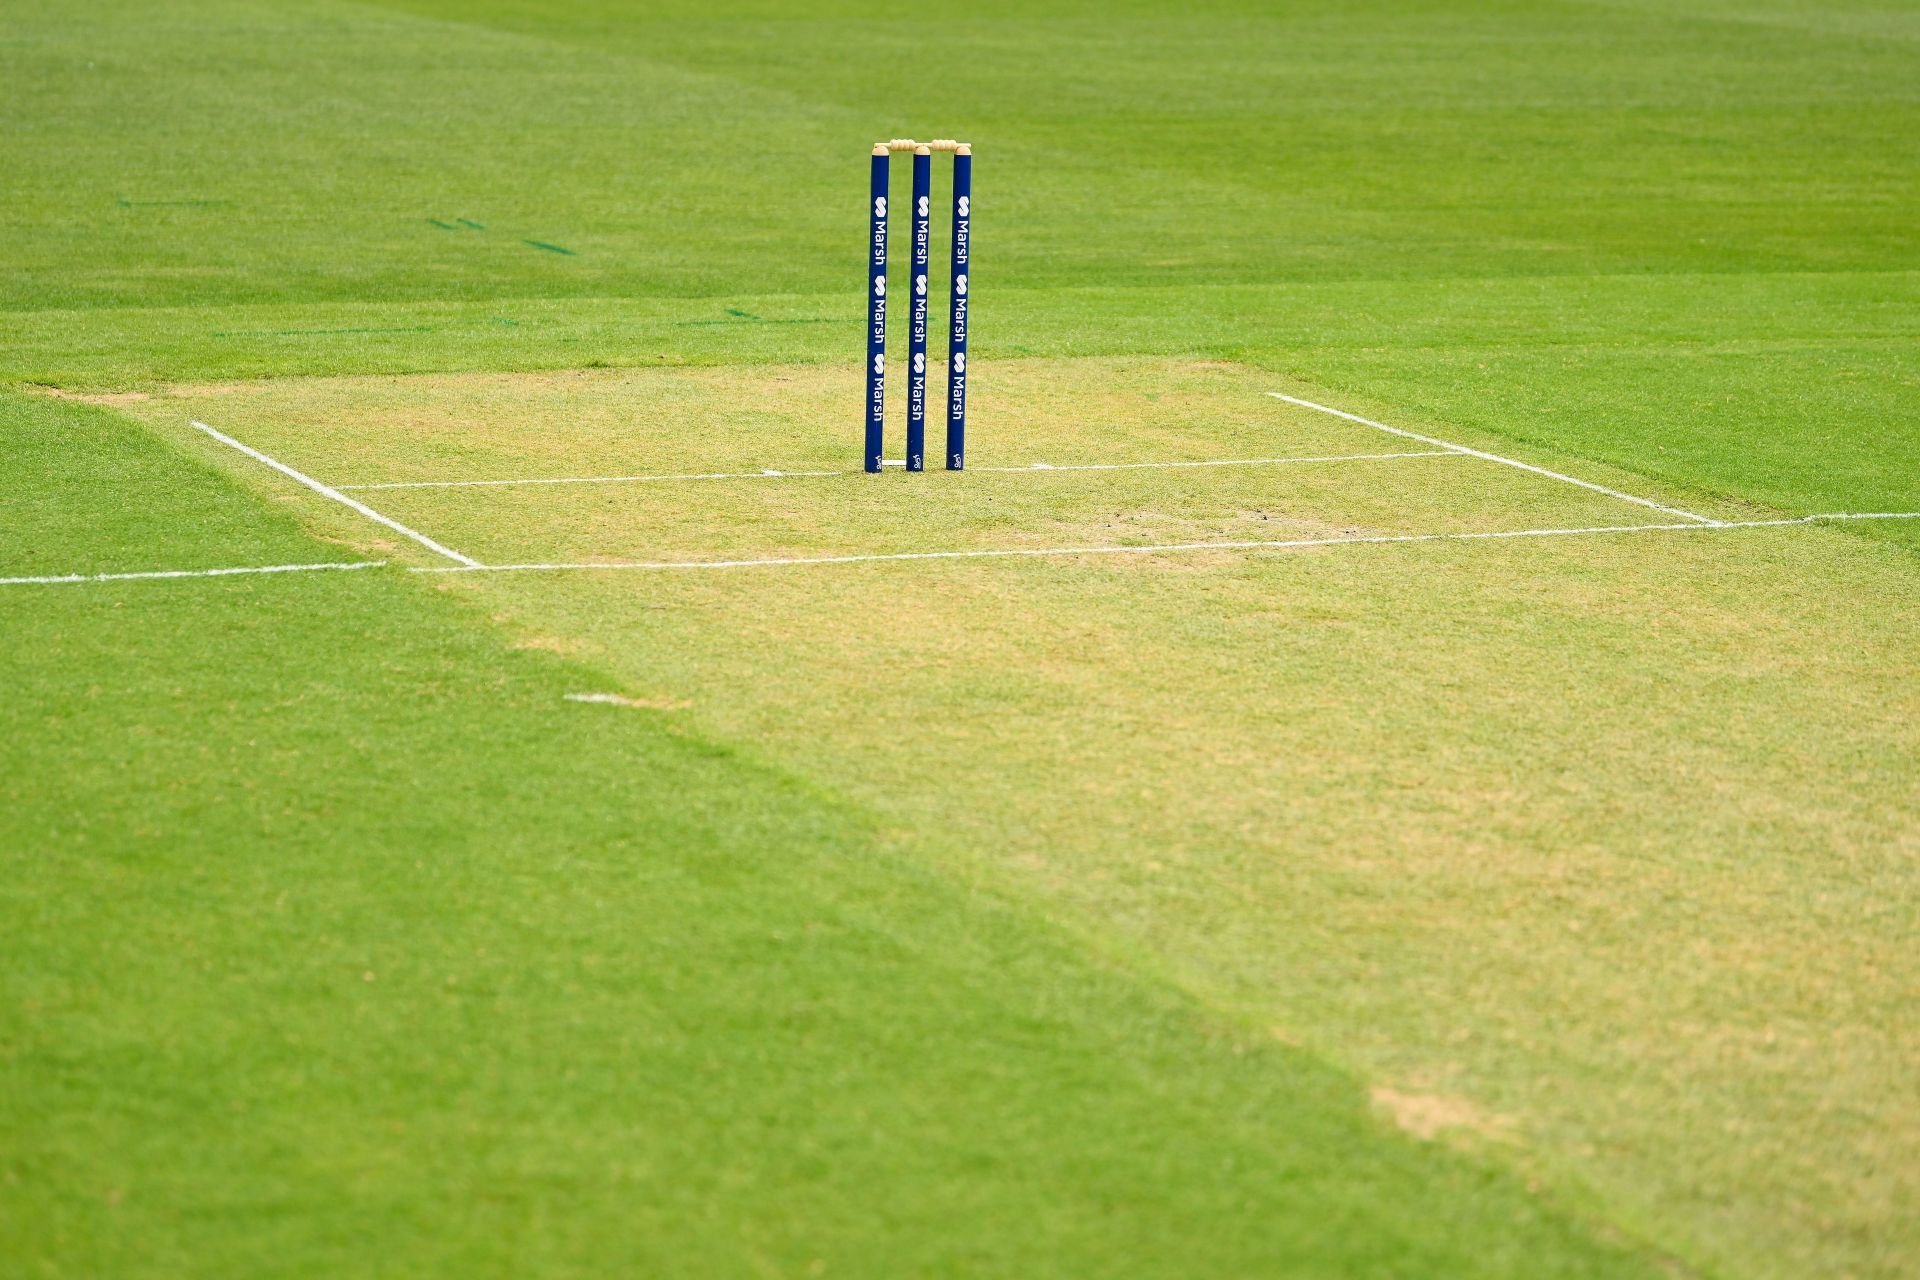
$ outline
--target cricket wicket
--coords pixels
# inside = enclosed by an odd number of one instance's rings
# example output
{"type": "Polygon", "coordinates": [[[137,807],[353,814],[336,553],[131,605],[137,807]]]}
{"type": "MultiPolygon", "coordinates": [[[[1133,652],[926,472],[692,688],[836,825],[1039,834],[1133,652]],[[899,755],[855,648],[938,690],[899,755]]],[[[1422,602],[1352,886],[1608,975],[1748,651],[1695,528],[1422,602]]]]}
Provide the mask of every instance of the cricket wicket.
{"type": "Polygon", "coordinates": [[[869,300],[866,386],[865,471],[877,474],[884,465],[887,310],[888,198],[891,153],[912,152],[912,270],[909,278],[910,304],[907,437],[904,464],[908,471],[924,471],[928,380],[928,337],[931,207],[931,156],[935,150],[954,154],[946,453],[948,470],[964,470],[970,240],[971,152],[969,144],[942,139],[922,144],[906,138],[875,144],[870,161],[869,300]]]}

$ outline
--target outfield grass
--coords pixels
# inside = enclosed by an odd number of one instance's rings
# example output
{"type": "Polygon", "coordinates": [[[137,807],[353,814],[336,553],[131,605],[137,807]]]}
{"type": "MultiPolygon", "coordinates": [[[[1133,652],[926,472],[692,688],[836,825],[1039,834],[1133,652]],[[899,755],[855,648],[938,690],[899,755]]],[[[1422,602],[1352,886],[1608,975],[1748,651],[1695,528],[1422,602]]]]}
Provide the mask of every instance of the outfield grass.
{"type": "Polygon", "coordinates": [[[945,23],[851,6],[201,1],[161,8],[104,2],[14,16],[1,40],[0,577],[380,559],[358,573],[2,587],[0,1255],[27,1274],[721,1274],[1908,1275],[1919,1262],[1915,1008],[1920,520],[1184,553],[488,575],[406,573],[448,562],[193,430],[197,418],[335,485],[855,466],[864,152],[874,137],[940,133],[976,141],[975,432],[970,473],[355,491],[382,510],[484,561],[785,559],[1690,522],[1467,456],[1055,473],[985,467],[1317,457],[1424,447],[1263,395],[1273,389],[1731,521],[1920,508],[1920,20],[1901,10],[1812,3],[989,6],[945,23]]]}

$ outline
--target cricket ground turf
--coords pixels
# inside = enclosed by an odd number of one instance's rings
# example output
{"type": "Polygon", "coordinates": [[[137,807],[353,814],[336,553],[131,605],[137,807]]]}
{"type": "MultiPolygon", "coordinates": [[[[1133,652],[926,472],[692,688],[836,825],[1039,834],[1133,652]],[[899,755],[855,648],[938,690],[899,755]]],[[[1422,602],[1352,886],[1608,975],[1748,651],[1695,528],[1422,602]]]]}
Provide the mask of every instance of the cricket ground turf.
{"type": "MultiPolygon", "coordinates": [[[[90,1],[11,7],[0,56],[0,1274],[25,1276],[1900,1277],[1920,1271],[1920,9],[1804,0],[999,4],[913,14],[839,3],[90,1]],[[965,137],[975,150],[969,469],[860,474],[866,155],[876,138],[965,137]]],[[[896,305],[889,457],[899,457],[903,310],[896,305]]],[[[938,276],[930,347],[947,350],[938,276]]]]}

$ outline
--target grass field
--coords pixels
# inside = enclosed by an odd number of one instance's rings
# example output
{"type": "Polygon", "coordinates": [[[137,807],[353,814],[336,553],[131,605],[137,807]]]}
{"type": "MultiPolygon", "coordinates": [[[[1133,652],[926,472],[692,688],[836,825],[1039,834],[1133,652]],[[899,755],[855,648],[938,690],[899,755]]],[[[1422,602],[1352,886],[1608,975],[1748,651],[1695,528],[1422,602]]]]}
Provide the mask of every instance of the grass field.
{"type": "Polygon", "coordinates": [[[0,32],[0,730],[0,1272],[25,1275],[1908,1276],[1920,1258],[1920,230],[1920,12],[1842,3],[994,5],[935,18],[846,6],[202,1],[164,6],[25,6],[0,32]],[[972,448],[966,473],[858,475],[865,150],[912,133],[976,143],[972,448]]]}

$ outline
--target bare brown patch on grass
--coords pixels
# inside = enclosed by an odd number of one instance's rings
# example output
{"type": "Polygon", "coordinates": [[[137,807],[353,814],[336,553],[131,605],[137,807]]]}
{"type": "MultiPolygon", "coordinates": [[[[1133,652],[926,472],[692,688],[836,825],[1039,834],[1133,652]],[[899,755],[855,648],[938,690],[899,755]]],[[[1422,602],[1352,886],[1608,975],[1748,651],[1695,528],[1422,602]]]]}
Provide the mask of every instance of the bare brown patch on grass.
{"type": "Polygon", "coordinates": [[[30,393],[58,399],[103,406],[120,406],[142,402],[151,398],[148,393],[135,391],[84,393],[44,384],[30,384],[23,388],[30,393]]]}
{"type": "Polygon", "coordinates": [[[1509,1118],[1491,1114],[1466,1098],[1442,1094],[1405,1092],[1385,1086],[1375,1086],[1370,1095],[1375,1105],[1388,1115],[1397,1127],[1425,1141],[1433,1141],[1451,1132],[1463,1132],[1479,1138],[1504,1141],[1510,1139],[1514,1122],[1509,1118]]]}

